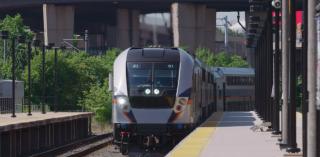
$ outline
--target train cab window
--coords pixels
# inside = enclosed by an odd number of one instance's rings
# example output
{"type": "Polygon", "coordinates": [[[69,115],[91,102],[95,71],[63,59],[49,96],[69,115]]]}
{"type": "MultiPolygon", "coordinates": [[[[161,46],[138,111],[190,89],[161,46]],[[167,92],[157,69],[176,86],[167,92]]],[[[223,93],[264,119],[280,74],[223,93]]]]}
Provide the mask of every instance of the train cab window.
{"type": "Polygon", "coordinates": [[[133,108],[171,108],[174,104],[175,100],[178,77],[178,63],[135,63],[127,62],[127,75],[128,91],[129,99],[130,103],[133,108]]]}
{"type": "Polygon", "coordinates": [[[151,88],[152,84],[152,63],[128,63],[127,66],[128,81],[129,89],[130,93],[134,91],[139,91],[139,89],[150,88],[151,88]]]}
{"type": "Polygon", "coordinates": [[[158,88],[175,89],[177,86],[177,80],[178,73],[177,64],[160,63],[156,63],[155,65],[154,63],[154,88],[158,88]]]}

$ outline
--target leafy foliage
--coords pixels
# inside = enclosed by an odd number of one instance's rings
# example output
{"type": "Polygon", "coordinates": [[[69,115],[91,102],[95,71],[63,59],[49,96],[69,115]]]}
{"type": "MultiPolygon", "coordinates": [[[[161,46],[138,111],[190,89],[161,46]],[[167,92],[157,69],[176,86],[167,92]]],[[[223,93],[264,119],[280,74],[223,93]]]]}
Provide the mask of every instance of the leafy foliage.
{"type": "MultiPolygon", "coordinates": [[[[45,86],[46,94],[48,97],[45,103],[51,104],[52,105],[54,101],[54,93],[57,89],[58,107],[59,110],[73,110],[88,109],[102,114],[110,112],[108,111],[100,111],[109,108],[104,108],[110,103],[111,105],[111,100],[107,99],[108,95],[110,98],[110,93],[107,92],[105,85],[107,81],[108,74],[112,69],[112,64],[119,51],[118,49],[110,49],[105,55],[99,56],[91,56],[83,52],[78,53],[72,52],[64,53],[61,51],[58,52],[57,75],[57,87],[55,90],[54,82],[55,77],[54,76],[54,51],[49,51],[46,53],[45,70],[45,86]]],[[[41,103],[42,101],[41,97],[42,93],[42,53],[34,56],[32,63],[31,75],[32,81],[32,86],[31,91],[34,103],[41,103]]],[[[23,79],[27,83],[27,69],[24,70],[23,79]]],[[[97,113],[97,116],[100,120],[104,116],[97,113]]]]}
{"type": "MultiPolygon", "coordinates": [[[[25,36],[27,41],[31,41],[34,35],[34,34],[28,27],[23,24],[23,20],[20,14],[16,14],[18,15],[12,16],[7,15],[4,19],[0,21],[0,30],[4,31],[8,31],[9,35],[9,39],[6,43],[6,61],[5,63],[1,54],[0,69],[2,70],[6,69],[10,64],[11,66],[11,61],[9,61],[11,57],[12,47],[12,39],[16,39],[20,36],[25,36]]],[[[16,54],[16,66],[18,71],[22,71],[23,70],[25,65],[27,65],[27,59],[26,44],[18,43],[17,41],[15,42],[16,54]]],[[[0,51],[2,55],[4,51],[4,48],[3,39],[0,39],[0,51]]],[[[3,71],[7,73],[5,74],[2,75],[3,78],[11,78],[11,74],[10,74],[5,71],[3,71]]],[[[22,72],[17,72],[18,76],[22,72]]]]}
{"type": "Polygon", "coordinates": [[[82,104],[91,111],[93,111],[96,115],[96,119],[101,122],[104,121],[109,121],[111,118],[111,113],[112,99],[112,95],[110,92],[106,92],[108,91],[108,80],[106,79],[102,85],[96,84],[93,85],[90,89],[90,90],[85,92],[84,95],[83,99],[80,101],[81,103],[82,104]]]}
{"type": "Polygon", "coordinates": [[[223,52],[216,54],[212,52],[208,49],[204,48],[198,48],[196,51],[196,57],[209,66],[222,67],[247,67],[249,66],[247,62],[239,56],[234,54],[232,55],[227,55],[227,54],[223,52]]]}
{"type": "Polygon", "coordinates": [[[20,14],[16,14],[18,15],[12,16],[7,15],[1,22],[0,20],[0,30],[4,30],[9,32],[9,36],[12,40],[12,38],[16,38],[21,35],[25,36],[27,40],[31,40],[33,36],[33,32],[26,26],[24,25],[23,20],[20,14]]]}

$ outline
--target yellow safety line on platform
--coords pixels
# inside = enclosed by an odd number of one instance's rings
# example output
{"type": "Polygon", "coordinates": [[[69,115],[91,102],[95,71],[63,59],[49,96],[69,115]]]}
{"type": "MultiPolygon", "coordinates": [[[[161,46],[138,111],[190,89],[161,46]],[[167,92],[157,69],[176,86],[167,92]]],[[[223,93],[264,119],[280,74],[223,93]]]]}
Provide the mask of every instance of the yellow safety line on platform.
{"type": "Polygon", "coordinates": [[[197,128],[183,140],[175,147],[169,155],[169,157],[199,157],[202,150],[207,144],[209,140],[214,134],[216,130],[216,128],[220,120],[223,115],[223,112],[218,112],[216,113],[215,113],[210,117],[201,125],[197,128]]]}

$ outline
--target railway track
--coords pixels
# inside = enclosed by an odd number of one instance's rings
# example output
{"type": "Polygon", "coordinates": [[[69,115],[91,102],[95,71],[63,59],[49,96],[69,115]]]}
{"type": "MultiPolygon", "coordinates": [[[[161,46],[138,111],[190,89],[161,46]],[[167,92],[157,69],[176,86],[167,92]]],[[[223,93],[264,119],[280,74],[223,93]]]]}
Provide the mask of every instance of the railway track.
{"type": "Polygon", "coordinates": [[[111,144],[112,144],[112,133],[106,133],[108,134],[96,135],[92,136],[85,139],[79,140],[69,144],[63,146],[57,147],[47,151],[32,155],[30,156],[33,157],[51,157],[55,156],[64,157],[79,157],[84,156],[100,149],[111,144]]]}

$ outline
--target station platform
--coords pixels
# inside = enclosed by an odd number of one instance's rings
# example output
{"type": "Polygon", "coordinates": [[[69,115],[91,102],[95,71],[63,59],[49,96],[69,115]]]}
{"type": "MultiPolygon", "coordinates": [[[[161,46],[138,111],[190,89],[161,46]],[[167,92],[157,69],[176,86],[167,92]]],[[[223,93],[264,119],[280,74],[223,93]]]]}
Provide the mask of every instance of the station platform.
{"type": "Polygon", "coordinates": [[[17,113],[15,118],[11,118],[11,114],[0,114],[0,157],[14,156],[28,156],[32,154],[38,153],[52,148],[70,143],[74,141],[88,137],[91,133],[91,118],[94,113],[88,112],[49,112],[45,114],[33,112],[31,116],[28,116],[27,113],[17,113]]]}
{"type": "MultiPolygon", "coordinates": [[[[251,111],[252,112],[221,112],[215,113],[210,117],[201,125],[197,128],[184,139],[170,152],[165,157],[238,157],[283,157],[286,153],[285,151],[280,149],[279,145],[277,145],[278,141],[278,137],[273,136],[270,132],[266,131],[254,130],[253,126],[262,124],[263,123],[258,117],[255,112],[251,111]]],[[[297,134],[302,133],[301,132],[301,125],[297,123],[297,134]]],[[[298,142],[298,146],[301,146],[301,136],[297,135],[298,142]]],[[[297,117],[297,122],[301,124],[301,117],[297,117]]]]}

